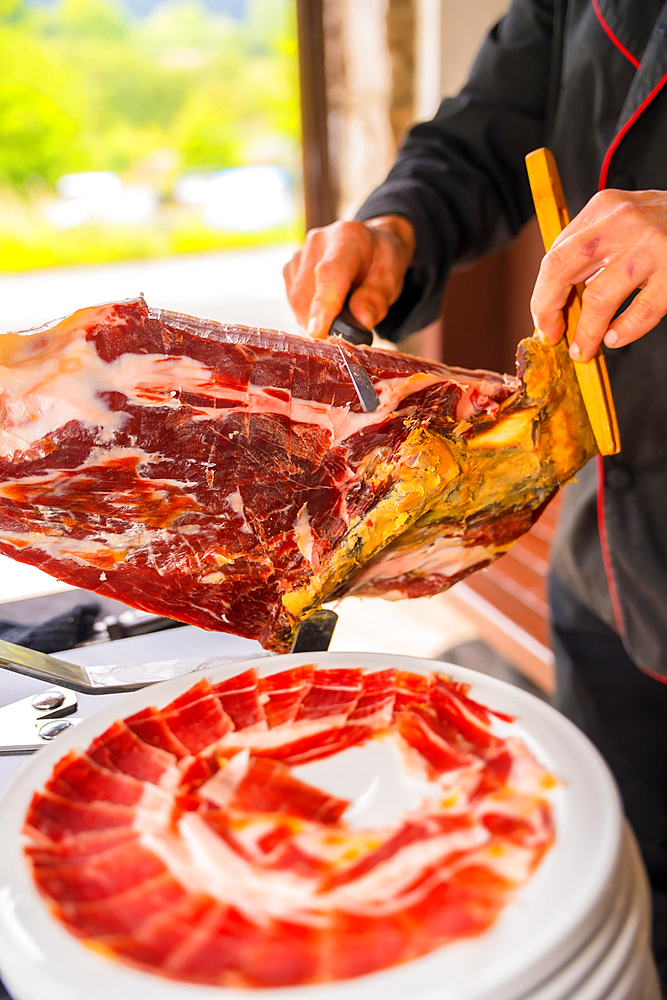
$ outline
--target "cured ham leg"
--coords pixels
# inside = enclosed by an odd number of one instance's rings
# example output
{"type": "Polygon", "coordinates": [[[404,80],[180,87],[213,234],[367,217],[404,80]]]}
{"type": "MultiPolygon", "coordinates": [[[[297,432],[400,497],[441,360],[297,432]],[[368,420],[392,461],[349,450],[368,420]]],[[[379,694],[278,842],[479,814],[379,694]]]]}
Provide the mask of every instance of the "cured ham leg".
{"type": "MultiPolygon", "coordinates": [[[[152,308],[140,299],[85,309],[46,329],[0,337],[0,551],[73,584],[200,627],[246,635],[277,651],[287,649],[299,620],[324,600],[351,592],[398,597],[436,593],[502,554],[530,526],[557,489],[594,453],[593,439],[564,344],[552,349],[536,337],[519,345],[518,378],[452,369],[394,352],[360,348],[358,354],[382,401],[377,411],[363,414],[336,345],[270,331],[223,325],[152,308]]],[[[255,724],[272,723],[272,716],[252,708],[255,724]]],[[[315,696],[303,692],[305,711],[315,696]]]]}

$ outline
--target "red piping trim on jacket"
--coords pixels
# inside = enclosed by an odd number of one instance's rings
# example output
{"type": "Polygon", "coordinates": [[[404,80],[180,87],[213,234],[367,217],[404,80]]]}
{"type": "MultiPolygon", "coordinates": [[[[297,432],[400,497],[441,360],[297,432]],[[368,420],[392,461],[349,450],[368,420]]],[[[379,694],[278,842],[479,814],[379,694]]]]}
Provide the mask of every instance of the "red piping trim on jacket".
{"type": "MultiPolygon", "coordinates": [[[[621,607],[613,571],[606,527],[605,507],[604,466],[602,456],[597,454],[597,504],[598,526],[603,562],[616,626],[620,635],[624,634],[624,628],[621,607]]],[[[625,123],[614,138],[606,153],[601,167],[598,191],[606,187],[609,166],[614,153],[629,130],[667,82],[667,72],[625,123]]],[[[608,34],[633,62],[632,58],[620,45],[607,27],[602,18],[596,0],[592,0],[597,15],[608,34]]],[[[657,679],[667,683],[667,679],[650,673],[657,679]]]]}
{"type": "Polygon", "coordinates": [[[659,674],[647,668],[642,666],[640,667],[641,671],[652,679],[667,685],[667,677],[659,674]]]}
{"type": "Polygon", "coordinates": [[[631,63],[638,70],[640,66],[640,62],[624,47],[620,41],[612,31],[608,25],[601,12],[598,0],[592,0],[592,4],[597,18],[605,32],[613,43],[618,49],[631,63]]]}
{"type": "Polygon", "coordinates": [[[604,568],[611,600],[612,608],[618,634],[623,635],[624,627],[620,602],[616,586],[611,559],[606,528],[606,519],[604,502],[605,498],[604,473],[604,466],[602,456],[598,453],[597,458],[597,511],[599,535],[604,568]]]}
{"type": "Polygon", "coordinates": [[[605,155],[601,169],[598,190],[601,190],[606,187],[608,171],[611,159],[622,140],[629,130],[667,82],[667,73],[666,73],[624,124],[614,138],[605,155]]]}

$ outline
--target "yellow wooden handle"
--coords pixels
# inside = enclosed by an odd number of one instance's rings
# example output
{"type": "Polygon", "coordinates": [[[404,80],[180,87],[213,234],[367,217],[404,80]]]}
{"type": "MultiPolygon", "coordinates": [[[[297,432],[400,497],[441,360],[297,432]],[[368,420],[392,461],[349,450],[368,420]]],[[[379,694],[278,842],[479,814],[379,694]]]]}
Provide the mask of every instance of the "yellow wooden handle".
{"type": "MultiPolygon", "coordinates": [[[[583,399],[600,453],[604,455],[617,454],[621,448],[616,414],[604,356],[599,349],[596,356],[588,362],[573,362],[583,399]]],[[[551,152],[544,147],[530,153],[526,158],[526,165],[538,222],[546,252],[550,249],[554,241],[570,221],[569,215],[555,160],[551,152]]],[[[580,316],[584,286],[579,285],[574,288],[565,308],[566,336],[568,344],[572,342],[580,316]]]]}

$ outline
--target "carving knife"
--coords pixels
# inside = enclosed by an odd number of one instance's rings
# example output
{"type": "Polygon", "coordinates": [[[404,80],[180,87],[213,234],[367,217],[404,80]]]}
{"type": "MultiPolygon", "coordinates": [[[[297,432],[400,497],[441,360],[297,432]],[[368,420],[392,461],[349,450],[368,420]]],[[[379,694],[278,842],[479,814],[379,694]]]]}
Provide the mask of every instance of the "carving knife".
{"type": "MultiPolygon", "coordinates": [[[[195,659],[178,659],[126,664],[84,666],[0,639],[0,667],[48,683],[56,683],[69,690],[89,695],[102,695],[132,692],[152,684],[201,670],[211,663],[218,665],[229,661],[220,657],[210,657],[195,659]]],[[[322,652],[328,649],[338,617],[331,609],[317,609],[298,624],[291,652],[322,652]]],[[[0,719],[0,753],[2,753],[2,723],[0,719]]],[[[75,699],[67,705],[77,703],[75,699]]]]}
{"type": "MultiPolygon", "coordinates": [[[[86,694],[116,694],[134,691],[152,684],[201,669],[207,663],[204,658],[193,660],[169,660],[138,664],[127,664],[92,666],[84,666],[5,641],[0,639],[0,667],[48,683],[56,683],[71,690],[86,694]]],[[[223,662],[218,657],[215,662],[223,662]]]]}
{"type": "Polygon", "coordinates": [[[373,412],[380,406],[380,399],[367,372],[358,359],[356,353],[347,346],[349,344],[355,346],[363,345],[370,346],[373,341],[373,332],[360,324],[349,310],[349,295],[342,310],[332,323],[328,336],[335,336],[339,338],[338,347],[344,364],[353,384],[361,406],[364,412],[373,412]]]}

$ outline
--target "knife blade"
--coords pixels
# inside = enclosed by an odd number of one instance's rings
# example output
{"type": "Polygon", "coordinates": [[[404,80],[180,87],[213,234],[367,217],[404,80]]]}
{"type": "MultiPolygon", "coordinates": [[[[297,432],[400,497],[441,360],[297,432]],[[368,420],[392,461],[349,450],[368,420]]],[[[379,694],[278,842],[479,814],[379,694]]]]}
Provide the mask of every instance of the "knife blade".
{"type": "MultiPolygon", "coordinates": [[[[206,664],[206,659],[152,661],[148,663],[89,666],[84,666],[5,641],[0,639],[0,667],[49,683],[56,683],[83,694],[114,694],[135,691],[152,684],[201,669],[206,664]]],[[[225,662],[220,658],[216,658],[216,662],[225,662]]]]}
{"type": "Polygon", "coordinates": [[[338,346],[343,362],[353,384],[361,406],[364,412],[374,412],[380,405],[380,399],[367,372],[358,359],[355,352],[345,345],[349,344],[355,346],[363,345],[370,346],[373,342],[373,332],[359,323],[349,309],[349,294],[342,309],[332,323],[328,336],[335,336],[340,338],[338,346]]]}

